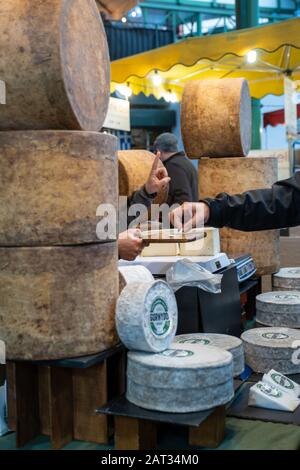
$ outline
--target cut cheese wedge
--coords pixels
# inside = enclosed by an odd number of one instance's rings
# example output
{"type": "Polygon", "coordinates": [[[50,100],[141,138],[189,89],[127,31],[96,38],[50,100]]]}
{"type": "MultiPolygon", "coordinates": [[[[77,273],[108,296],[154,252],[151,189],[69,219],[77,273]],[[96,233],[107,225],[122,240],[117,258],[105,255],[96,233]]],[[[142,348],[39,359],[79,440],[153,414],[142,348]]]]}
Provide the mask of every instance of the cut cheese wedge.
{"type": "Polygon", "coordinates": [[[288,411],[293,412],[300,405],[300,400],[296,399],[292,397],[287,393],[282,391],[276,387],[260,381],[251,387],[249,391],[249,396],[248,405],[257,407],[283,411],[288,411]]]}

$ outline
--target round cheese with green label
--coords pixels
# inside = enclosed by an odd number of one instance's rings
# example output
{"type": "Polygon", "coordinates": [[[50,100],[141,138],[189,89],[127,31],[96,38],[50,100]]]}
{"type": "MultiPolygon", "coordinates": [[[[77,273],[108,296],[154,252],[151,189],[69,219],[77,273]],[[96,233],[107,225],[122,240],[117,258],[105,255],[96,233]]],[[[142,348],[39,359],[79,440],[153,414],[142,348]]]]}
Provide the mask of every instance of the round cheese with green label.
{"type": "Polygon", "coordinates": [[[176,333],[178,313],[176,299],[173,291],[166,282],[158,280],[150,282],[133,282],[128,284],[122,291],[118,299],[116,309],[116,325],[119,336],[121,340],[128,349],[140,351],[153,352],[158,352],[166,350],[172,342],[176,333]]]}
{"type": "Polygon", "coordinates": [[[300,291],[300,267],[286,267],[288,268],[283,268],[277,273],[273,275],[273,291],[285,291],[296,290],[300,291]]]}
{"type": "Polygon", "coordinates": [[[228,403],[234,397],[233,380],[233,365],[232,354],[218,348],[196,344],[183,344],[173,343],[170,348],[158,354],[150,354],[132,351],[128,352],[127,373],[127,391],[126,396],[128,400],[138,406],[148,409],[165,412],[184,413],[199,411],[208,409],[228,403]]]}
{"type": "Polygon", "coordinates": [[[300,373],[300,331],[295,329],[280,327],[267,327],[265,328],[257,328],[249,330],[243,333],[241,337],[244,347],[246,363],[256,372],[261,373],[268,373],[272,368],[283,374],[295,374],[300,373]]]}
{"type": "Polygon", "coordinates": [[[245,366],[243,345],[241,339],[236,337],[224,334],[208,333],[195,333],[191,334],[187,334],[175,336],[174,342],[182,345],[187,344],[198,344],[206,346],[212,346],[217,347],[230,352],[233,356],[233,373],[235,377],[241,374],[244,370],[245,366]]]}
{"type": "Polygon", "coordinates": [[[267,326],[280,327],[300,328],[300,291],[277,291],[260,294],[256,297],[256,320],[259,324],[267,326]]]}

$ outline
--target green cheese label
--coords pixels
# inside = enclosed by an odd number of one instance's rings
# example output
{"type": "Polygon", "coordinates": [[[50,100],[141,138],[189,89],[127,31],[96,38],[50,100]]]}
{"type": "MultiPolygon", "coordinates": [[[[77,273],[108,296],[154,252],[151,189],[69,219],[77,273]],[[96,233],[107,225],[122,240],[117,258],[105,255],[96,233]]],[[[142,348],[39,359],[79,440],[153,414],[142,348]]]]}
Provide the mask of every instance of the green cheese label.
{"type": "Polygon", "coordinates": [[[277,294],[274,298],[282,301],[286,301],[299,300],[299,295],[291,294],[277,294]]]}
{"type": "Polygon", "coordinates": [[[267,384],[257,384],[257,388],[262,391],[262,392],[268,396],[275,397],[273,398],[278,398],[282,397],[282,392],[273,387],[272,387],[267,384]]]}
{"type": "Polygon", "coordinates": [[[211,341],[209,339],[205,338],[191,338],[189,339],[183,339],[178,341],[178,343],[182,344],[186,343],[193,344],[198,344],[207,345],[211,343],[211,341]]]}
{"type": "Polygon", "coordinates": [[[161,355],[168,357],[180,357],[180,358],[192,356],[195,354],[191,351],[187,350],[171,349],[168,349],[161,353],[161,355]]]}
{"type": "Polygon", "coordinates": [[[289,337],[287,334],[281,333],[263,333],[262,336],[263,337],[267,339],[273,340],[274,339],[278,339],[278,340],[290,338],[289,337]]]}
{"type": "Polygon", "coordinates": [[[272,373],[271,376],[272,380],[277,384],[282,386],[287,389],[292,390],[295,388],[295,387],[292,381],[286,377],[278,373],[272,373]]]}
{"type": "Polygon", "coordinates": [[[171,321],[168,310],[168,307],[165,301],[161,297],[157,297],[153,302],[150,309],[150,327],[153,334],[160,337],[168,334],[171,329],[171,321]]]}

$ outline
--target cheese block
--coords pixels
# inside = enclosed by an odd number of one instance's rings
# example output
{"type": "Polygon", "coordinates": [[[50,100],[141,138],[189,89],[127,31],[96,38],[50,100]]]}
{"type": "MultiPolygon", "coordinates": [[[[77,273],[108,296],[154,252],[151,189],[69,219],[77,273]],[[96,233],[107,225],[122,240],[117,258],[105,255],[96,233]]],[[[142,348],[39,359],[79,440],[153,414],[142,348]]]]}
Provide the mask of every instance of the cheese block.
{"type": "Polygon", "coordinates": [[[210,227],[205,227],[202,231],[206,233],[206,237],[196,241],[188,243],[179,243],[179,254],[182,256],[214,256],[220,252],[220,240],[219,229],[210,227]]]}
{"type": "Polygon", "coordinates": [[[127,284],[134,282],[150,282],[154,281],[154,278],[150,271],[145,267],[140,265],[135,265],[131,266],[119,266],[119,292],[121,292],[127,284]]]}
{"type": "Polygon", "coordinates": [[[83,246],[31,248],[0,248],[0,337],[6,344],[8,360],[40,360],[57,359],[92,354],[105,350],[115,345],[118,341],[115,326],[115,306],[118,294],[117,244],[113,242],[104,244],[92,244],[83,246]]]}
{"type": "Polygon", "coordinates": [[[14,132],[0,132],[1,165],[0,170],[0,246],[38,246],[79,244],[112,240],[116,240],[116,215],[118,206],[117,167],[116,153],[117,139],[113,136],[92,132],[52,131],[16,131],[14,132]],[[112,212],[111,231],[107,233],[103,230],[103,240],[99,229],[97,236],[97,227],[107,210],[108,204],[112,212]],[[102,204],[106,205],[97,213],[98,207],[102,204]]]}
{"type": "Polygon", "coordinates": [[[139,352],[129,352],[127,367],[127,391],[126,396],[129,401],[143,408],[165,412],[186,413],[204,410],[228,403],[234,397],[233,384],[233,372],[232,355],[228,352],[217,348],[195,344],[178,344],[173,344],[170,348],[159,354],[150,354],[139,352]]]}
{"type": "MultiPolygon", "coordinates": [[[[278,179],[278,162],[276,158],[224,158],[220,159],[214,158],[199,160],[199,189],[200,199],[211,198],[215,198],[219,193],[236,194],[240,194],[253,189],[259,189],[271,187],[278,179]]],[[[278,230],[246,232],[235,230],[225,227],[220,230],[221,242],[221,251],[225,253],[231,258],[236,258],[247,253],[251,254],[257,267],[257,276],[267,275],[278,271],[280,267],[280,239],[278,230]]]]}
{"type": "Polygon", "coordinates": [[[256,407],[284,411],[288,411],[292,412],[296,410],[300,403],[300,401],[291,396],[287,393],[283,391],[272,385],[260,381],[251,387],[249,391],[249,396],[248,405],[256,407]]]}
{"type": "Polygon", "coordinates": [[[233,373],[235,377],[241,374],[244,370],[245,366],[243,345],[241,340],[233,336],[223,334],[205,333],[194,333],[192,334],[187,334],[175,336],[174,342],[182,345],[187,344],[198,344],[206,346],[212,346],[217,347],[221,349],[229,351],[233,357],[233,373]]]}
{"type": "Polygon", "coordinates": [[[116,326],[120,338],[127,348],[133,350],[153,352],[159,352],[167,349],[172,342],[176,333],[178,313],[176,299],[172,290],[165,281],[160,281],[148,282],[133,282],[128,284],[122,291],[118,299],[116,309],[116,326]]]}
{"type": "Polygon", "coordinates": [[[0,0],[1,29],[0,34],[0,76],[7,84],[7,105],[1,109],[0,120],[0,130],[49,129],[64,129],[100,131],[106,115],[110,92],[110,64],[108,48],[104,27],[94,0],[0,0]]]}
{"type": "Polygon", "coordinates": [[[273,275],[273,290],[276,291],[292,290],[296,290],[300,291],[300,267],[286,267],[288,268],[283,268],[277,273],[273,275]]]}
{"type": "Polygon", "coordinates": [[[190,158],[211,157],[243,157],[247,155],[251,147],[251,101],[248,83],[244,78],[226,78],[228,79],[198,80],[193,80],[185,82],[181,108],[181,129],[186,153],[190,158]]]}
{"type": "Polygon", "coordinates": [[[140,255],[144,257],[163,256],[177,256],[179,253],[179,244],[177,243],[150,243],[149,246],[145,247],[140,255]]]}
{"type": "Polygon", "coordinates": [[[277,291],[275,292],[270,292],[261,294],[256,297],[256,322],[267,326],[284,326],[292,328],[300,328],[300,291],[277,291]]]}
{"type": "Polygon", "coordinates": [[[278,372],[273,369],[263,376],[263,382],[275,387],[279,390],[283,392],[287,393],[294,398],[298,399],[300,396],[300,385],[289,378],[278,372]]]}
{"type": "Polygon", "coordinates": [[[252,368],[252,370],[258,373],[268,373],[272,368],[283,374],[295,374],[300,373],[300,331],[294,329],[279,327],[267,327],[265,328],[257,328],[246,331],[241,336],[244,348],[246,364],[252,368]]]}
{"type": "Polygon", "coordinates": [[[255,149],[250,151],[248,157],[276,158],[278,162],[278,180],[282,180],[287,179],[291,177],[291,167],[288,148],[282,148],[284,149],[259,150],[255,149]]]}

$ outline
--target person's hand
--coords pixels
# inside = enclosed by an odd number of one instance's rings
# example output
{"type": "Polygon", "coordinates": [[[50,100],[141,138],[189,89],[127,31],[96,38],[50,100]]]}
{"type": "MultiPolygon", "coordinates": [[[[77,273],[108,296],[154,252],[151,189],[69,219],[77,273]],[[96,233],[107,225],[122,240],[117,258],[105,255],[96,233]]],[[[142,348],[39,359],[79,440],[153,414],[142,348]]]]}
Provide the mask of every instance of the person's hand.
{"type": "Polygon", "coordinates": [[[128,229],[128,230],[119,234],[118,242],[119,258],[124,260],[131,261],[135,260],[136,257],[140,255],[145,246],[149,245],[144,242],[141,236],[141,231],[138,229],[128,229]]]}
{"type": "Polygon", "coordinates": [[[187,232],[193,228],[199,228],[203,227],[208,220],[210,215],[210,210],[207,204],[201,202],[197,203],[192,203],[186,202],[180,206],[170,213],[170,220],[173,226],[178,229],[187,232]]]}
{"type": "Polygon", "coordinates": [[[152,168],[147,181],[145,184],[145,188],[148,194],[152,194],[157,193],[166,188],[169,182],[170,182],[170,178],[165,167],[159,165],[160,160],[159,155],[156,155],[155,159],[153,163],[152,168]]]}

